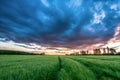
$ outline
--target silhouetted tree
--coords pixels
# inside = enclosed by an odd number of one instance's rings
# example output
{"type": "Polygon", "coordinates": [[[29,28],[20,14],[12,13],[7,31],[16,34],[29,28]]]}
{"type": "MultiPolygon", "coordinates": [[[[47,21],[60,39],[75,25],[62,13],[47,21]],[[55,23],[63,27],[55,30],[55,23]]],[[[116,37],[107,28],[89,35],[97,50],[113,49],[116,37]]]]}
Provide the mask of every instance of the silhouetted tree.
{"type": "Polygon", "coordinates": [[[94,49],[94,54],[95,54],[98,55],[96,54],[101,54],[101,50],[99,49],[94,49]]]}
{"type": "Polygon", "coordinates": [[[110,54],[116,54],[117,53],[115,49],[114,48],[110,48],[110,54]]]}

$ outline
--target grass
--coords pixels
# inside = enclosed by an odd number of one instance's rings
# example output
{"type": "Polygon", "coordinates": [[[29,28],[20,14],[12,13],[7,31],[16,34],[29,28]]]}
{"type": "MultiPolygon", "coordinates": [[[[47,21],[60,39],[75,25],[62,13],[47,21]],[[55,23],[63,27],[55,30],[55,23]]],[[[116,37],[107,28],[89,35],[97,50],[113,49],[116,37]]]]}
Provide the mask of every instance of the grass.
{"type": "Polygon", "coordinates": [[[55,78],[54,76],[56,75],[57,67],[58,67],[57,64],[58,66],[58,61],[57,57],[51,56],[52,57],[44,56],[46,57],[40,56],[33,55],[35,56],[27,55],[12,55],[6,56],[8,55],[3,55],[1,56],[0,57],[0,80],[52,80],[50,79],[54,80],[55,78]]]}
{"type": "Polygon", "coordinates": [[[95,79],[94,74],[88,69],[83,65],[73,60],[68,58],[63,57],[61,58],[62,62],[61,60],[62,63],[61,64],[62,66],[60,72],[59,73],[61,74],[57,77],[61,79],[58,80],[91,80],[95,79]]]}
{"type": "Polygon", "coordinates": [[[33,55],[0,55],[0,80],[120,80],[120,56],[59,56],[61,57],[55,56],[51,56],[33,55]]]}

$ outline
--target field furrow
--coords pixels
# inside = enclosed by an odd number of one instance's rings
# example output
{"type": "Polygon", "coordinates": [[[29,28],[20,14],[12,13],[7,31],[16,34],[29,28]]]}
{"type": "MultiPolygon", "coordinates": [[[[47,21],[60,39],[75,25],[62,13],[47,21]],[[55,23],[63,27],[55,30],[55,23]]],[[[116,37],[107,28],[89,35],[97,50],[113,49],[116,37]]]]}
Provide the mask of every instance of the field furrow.
{"type": "Polygon", "coordinates": [[[101,60],[97,59],[99,60],[95,59],[81,58],[74,58],[74,60],[79,61],[77,62],[81,63],[87,67],[91,70],[93,71],[96,76],[96,79],[99,80],[105,80],[103,79],[107,80],[111,79],[109,80],[119,80],[120,78],[120,72],[119,68],[120,70],[119,63],[120,62],[116,62],[115,64],[115,61],[112,65],[112,62],[105,61],[101,60]]]}
{"type": "Polygon", "coordinates": [[[61,56],[62,66],[60,73],[59,71],[60,75],[59,73],[59,79],[57,80],[95,80],[95,77],[92,71],[91,71],[83,65],[79,63],[78,62],[68,58],[62,57],[61,56]]]}

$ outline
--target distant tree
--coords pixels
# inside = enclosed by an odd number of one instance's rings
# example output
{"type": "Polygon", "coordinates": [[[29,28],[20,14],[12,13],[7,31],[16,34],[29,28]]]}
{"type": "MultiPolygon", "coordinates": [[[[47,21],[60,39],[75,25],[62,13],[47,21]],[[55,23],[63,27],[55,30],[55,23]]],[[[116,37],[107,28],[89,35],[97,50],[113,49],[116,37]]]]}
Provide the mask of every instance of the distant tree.
{"type": "Polygon", "coordinates": [[[115,49],[113,48],[108,49],[110,50],[110,54],[116,54],[117,53],[115,49]]]}
{"type": "Polygon", "coordinates": [[[120,52],[115,53],[118,55],[120,55],[120,52]]]}
{"type": "Polygon", "coordinates": [[[80,52],[82,55],[86,55],[87,53],[87,51],[80,51],[80,52]]]}
{"type": "Polygon", "coordinates": [[[99,49],[94,49],[94,54],[96,55],[101,54],[101,50],[99,49]]]}
{"type": "Polygon", "coordinates": [[[45,53],[43,52],[38,55],[45,55],[45,53]]]}

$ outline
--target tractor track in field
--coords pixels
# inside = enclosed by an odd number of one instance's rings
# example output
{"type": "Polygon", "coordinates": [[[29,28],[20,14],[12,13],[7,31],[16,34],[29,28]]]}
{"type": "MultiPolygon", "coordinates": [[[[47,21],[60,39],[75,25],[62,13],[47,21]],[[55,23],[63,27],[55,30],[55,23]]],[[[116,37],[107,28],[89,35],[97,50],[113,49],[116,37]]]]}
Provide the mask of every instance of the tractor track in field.
{"type": "Polygon", "coordinates": [[[58,56],[58,60],[59,62],[58,67],[58,71],[60,71],[62,67],[62,61],[60,57],[61,56],[58,56]]]}
{"type": "MultiPolygon", "coordinates": [[[[60,71],[61,71],[62,67],[62,61],[60,56],[58,56],[58,60],[57,69],[55,69],[54,75],[54,79],[52,80],[58,80],[58,76],[60,71]]],[[[47,80],[47,79],[46,78],[46,80],[47,80]]]]}
{"type": "Polygon", "coordinates": [[[60,70],[61,72],[62,66],[62,61],[60,56],[59,55],[57,59],[58,60],[58,64],[57,64],[55,69],[54,67],[54,69],[51,76],[52,76],[52,79],[48,79],[50,78],[48,76],[49,72],[45,74],[47,74],[45,80],[55,80],[59,80],[58,77],[60,70]]]}
{"type": "MultiPolygon", "coordinates": [[[[61,56],[58,56],[58,67],[56,76],[56,80],[64,80],[62,79],[61,78],[61,74],[64,70],[66,74],[66,70],[64,69],[63,60],[61,56]]],[[[67,75],[68,75],[68,74],[67,73],[67,75]]],[[[62,77],[63,77],[63,76],[62,75],[62,77]]]]}
{"type": "Polygon", "coordinates": [[[117,77],[108,73],[104,71],[101,71],[102,68],[94,64],[93,63],[92,66],[88,64],[92,64],[90,63],[86,61],[73,59],[74,58],[69,58],[80,63],[90,70],[94,73],[97,79],[98,80],[102,80],[100,79],[102,75],[103,76],[113,78],[113,80],[115,79],[116,80],[120,80],[120,78],[117,77]],[[95,67],[97,67],[97,70],[94,68],[95,67]],[[94,67],[92,67],[93,65],[94,67]]]}

